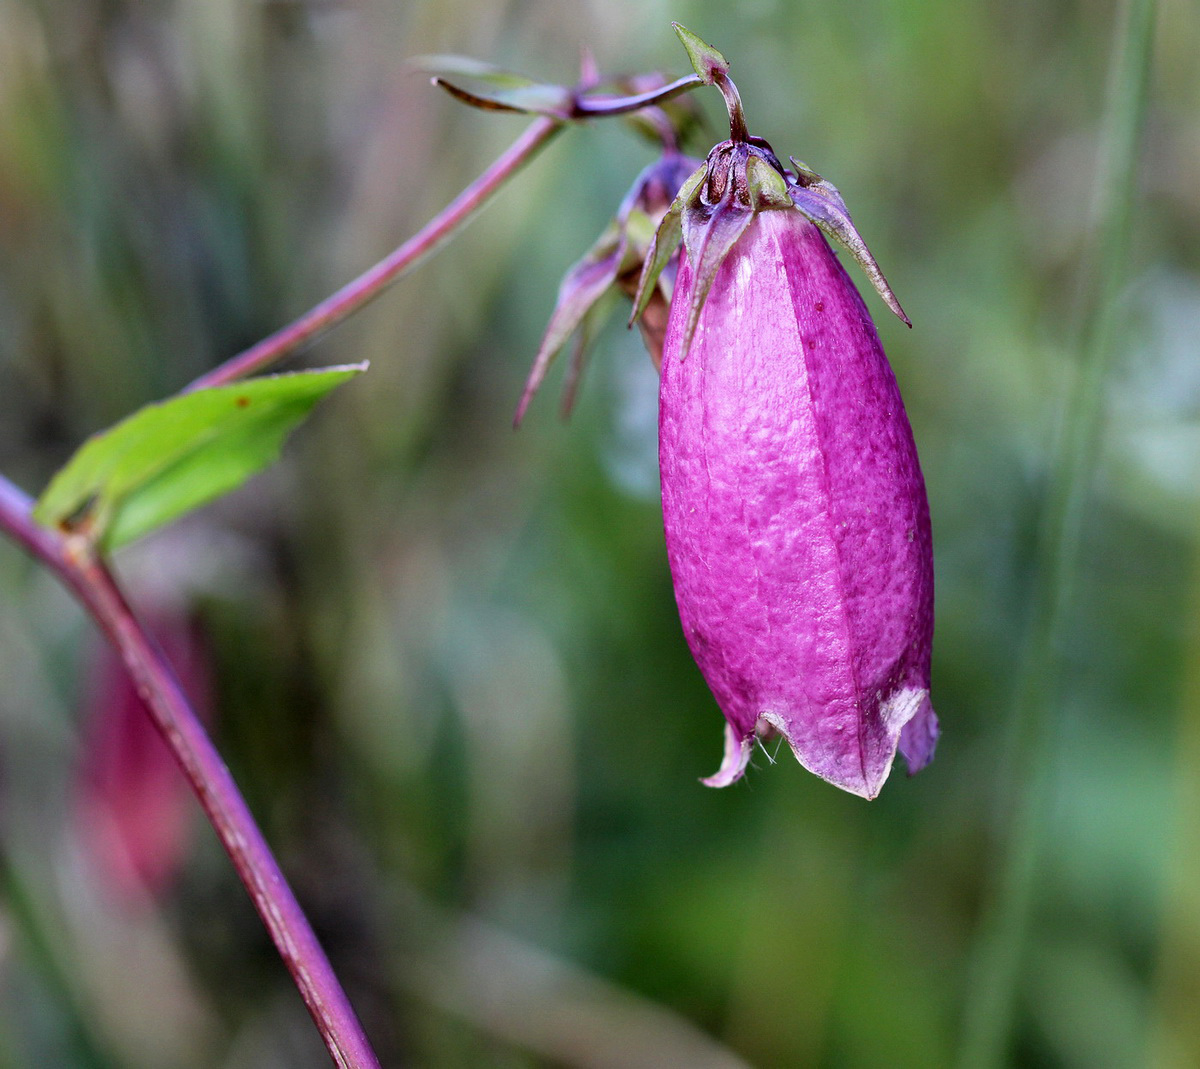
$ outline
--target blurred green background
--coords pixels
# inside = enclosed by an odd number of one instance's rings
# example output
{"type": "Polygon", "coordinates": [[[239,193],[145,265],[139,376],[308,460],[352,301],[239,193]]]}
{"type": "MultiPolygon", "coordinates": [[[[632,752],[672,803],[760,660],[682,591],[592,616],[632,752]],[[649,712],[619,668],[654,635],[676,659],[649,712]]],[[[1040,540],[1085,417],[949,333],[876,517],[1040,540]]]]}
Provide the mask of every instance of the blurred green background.
{"type": "MultiPolygon", "coordinates": [[[[1005,863],[1005,839],[1023,770],[1003,761],[1024,624],[1041,582],[1033,547],[1063,387],[1077,358],[1082,286],[1093,263],[1093,191],[1117,7],[1107,0],[751,2],[379,0],[0,0],[0,470],[34,494],[81,440],[285,323],[414,232],[523,129],[525,119],[465,110],[404,63],[418,53],[461,52],[566,83],[587,46],[605,72],[688,71],[669,21],[683,21],[730,57],[753,130],[835,181],[916,326],[909,333],[867,294],[903,390],[926,471],[934,525],[938,591],[933,697],[945,730],[937,761],[917,779],[898,773],[870,805],[819,782],[784,754],[724,792],[697,784],[719,764],[722,720],[679,634],[657,510],[655,374],[637,338],[614,321],[599,341],[570,424],[558,420],[552,379],[518,435],[509,420],[563,271],[589,246],[652,151],[617,122],[566,131],[450,247],[304,356],[308,364],[371,360],[371,374],[339,392],[295,438],[281,464],[233,496],[119,556],[134,597],[158,619],[193,621],[206,637],[214,733],[389,1066],[953,1066],[974,984],[980,921],[1005,863]]],[[[1057,699],[1047,734],[1050,786],[1004,1065],[1069,1067],[1200,1066],[1200,64],[1200,14],[1193,0],[1160,3],[1134,230],[1057,699]]],[[[85,828],[89,717],[106,699],[95,634],[55,582],[8,544],[0,545],[0,1067],[295,1067],[327,1064],[315,1031],[213,836],[189,805],[177,869],[148,895],[119,891],[85,828]]],[[[720,97],[697,96],[720,138],[720,97]]]]}

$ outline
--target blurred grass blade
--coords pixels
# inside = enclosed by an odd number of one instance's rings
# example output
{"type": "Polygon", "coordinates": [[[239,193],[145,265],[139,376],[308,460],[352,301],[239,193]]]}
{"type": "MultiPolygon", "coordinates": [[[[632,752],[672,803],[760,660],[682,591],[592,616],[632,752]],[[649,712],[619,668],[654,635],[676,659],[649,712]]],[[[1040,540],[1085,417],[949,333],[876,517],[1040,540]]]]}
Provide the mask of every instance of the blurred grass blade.
{"type": "Polygon", "coordinates": [[[1035,556],[1035,582],[1024,639],[1024,650],[1013,687],[1014,703],[999,777],[1000,797],[994,811],[1006,814],[1007,826],[1000,828],[997,871],[981,912],[966,990],[958,1064],[961,1069],[997,1069],[1011,1063],[1011,1042],[1025,955],[1032,928],[1036,885],[1045,848],[1064,689],[1066,630],[1074,589],[1087,504],[1103,429],[1106,380],[1119,333],[1126,326],[1121,293],[1130,275],[1129,248],[1154,40],[1156,0],[1126,0],[1118,16],[1105,119],[1106,137],[1097,173],[1097,206],[1090,256],[1084,259],[1085,284],[1076,344],[1081,360],[1064,400],[1060,435],[1054,452],[1035,556]]]}
{"type": "Polygon", "coordinates": [[[83,534],[107,550],[115,549],[234,489],[275,460],[287,436],[328,392],[366,369],[365,364],[263,377],[232,385],[200,390],[147,406],[110,429],[90,438],[55,476],[38,502],[34,514],[36,521],[83,534]]]}

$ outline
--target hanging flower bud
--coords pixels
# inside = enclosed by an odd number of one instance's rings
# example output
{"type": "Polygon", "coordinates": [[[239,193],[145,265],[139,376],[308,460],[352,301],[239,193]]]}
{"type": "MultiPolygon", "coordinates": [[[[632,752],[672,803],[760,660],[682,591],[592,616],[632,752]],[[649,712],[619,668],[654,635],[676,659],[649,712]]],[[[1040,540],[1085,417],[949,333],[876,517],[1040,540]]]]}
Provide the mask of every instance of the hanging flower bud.
{"type": "MultiPolygon", "coordinates": [[[[679,153],[680,140],[698,121],[698,113],[683,94],[703,82],[694,74],[670,83],[659,73],[638,75],[610,82],[611,92],[601,91],[602,81],[589,55],[584,55],[579,83],[572,87],[540,83],[494,66],[458,56],[426,56],[415,61],[426,69],[439,72],[434,82],[462,102],[487,110],[537,114],[564,122],[587,120],[607,116],[621,116],[662,147],[662,157],[643,170],[622,202],[616,216],[583,258],[571,267],[561,283],[555,307],[532,366],[514,418],[517,427],[550,366],[572,334],[578,336],[564,389],[563,414],[569,415],[591,338],[608,308],[607,297],[619,290],[632,299],[637,291],[643,263],[656,230],[686,178],[700,162],[679,153]],[[477,84],[471,90],[446,78],[446,74],[477,84]]],[[[657,370],[661,364],[662,347],[678,256],[671,255],[645,293],[640,327],[644,341],[657,370]]]]}
{"type": "MultiPolygon", "coordinates": [[[[624,199],[616,216],[587,254],[568,271],[559,288],[556,305],[531,368],[514,420],[518,426],[552,362],[572,334],[578,332],[574,353],[564,388],[563,414],[570,412],[590,339],[606,309],[605,298],[619,289],[632,299],[637,290],[642,265],[656,229],[688,176],[699,162],[668,147],[663,156],[643,170],[624,199]]],[[[645,313],[639,322],[644,342],[657,369],[661,364],[661,355],[678,256],[657,277],[645,303],[645,313]]]]}
{"type": "Polygon", "coordinates": [[[804,766],[835,785],[868,799],[877,796],[899,748],[912,773],[932,759],[939,728],[928,694],[934,600],[929,511],[914,442],[895,381],[864,303],[821,232],[838,238],[864,267],[893,310],[907,322],[833,186],[800,164],[788,173],[763,140],[749,137],[724,58],[678,26],[699,77],[722,88],[731,114],[731,139],[716,147],[665,216],[647,260],[636,312],[672,248],[682,240],[686,251],[674,289],[665,341],[660,398],[660,464],[666,543],[682,624],[689,646],[727,720],[725,760],[708,785],[727,786],[744,773],[756,737],[780,734],[804,766]]]}

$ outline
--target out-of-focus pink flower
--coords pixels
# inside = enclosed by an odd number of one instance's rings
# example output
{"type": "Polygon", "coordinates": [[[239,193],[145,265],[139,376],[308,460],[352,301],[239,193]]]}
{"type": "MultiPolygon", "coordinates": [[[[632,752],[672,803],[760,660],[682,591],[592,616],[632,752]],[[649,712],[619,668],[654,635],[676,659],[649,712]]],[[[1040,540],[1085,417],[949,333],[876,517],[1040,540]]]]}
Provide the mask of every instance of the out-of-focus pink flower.
{"type": "MultiPolygon", "coordinates": [[[[78,835],[109,888],[127,905],[138,905],[163,892],[179,868],[188,851],[190,818],[194,802],[187,783],[145,709],[128,674],[111,645],[98,641],[85,674],[82,762],[76,786],[75,821],[78,835]]],[[[197,626],[182,613],[159,612],[151,629],[201,718],[207,720],[211,703],[207,648],[197,626]]]]}

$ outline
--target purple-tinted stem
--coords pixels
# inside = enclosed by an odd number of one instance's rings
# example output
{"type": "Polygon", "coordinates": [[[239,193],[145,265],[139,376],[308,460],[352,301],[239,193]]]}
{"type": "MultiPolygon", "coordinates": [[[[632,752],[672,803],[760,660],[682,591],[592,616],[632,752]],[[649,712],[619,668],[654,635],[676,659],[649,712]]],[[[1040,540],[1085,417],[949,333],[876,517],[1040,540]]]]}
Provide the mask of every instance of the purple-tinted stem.
{"type": "Polygon", "coordinates": [[[533,122],[518,139],[444,209],[416,234],[375,265],[291,323],[193,381],[185,391],[227,384],[258,372],[275,363],[360,309],[421,259],[439,247],[563,126],[560,120],[543,117],[533,122]]]}
{"type": "Polygon", "coordinates": [[[336,1065],[344,1069],[378,1069],[379,1062],[314,933],[230,773],[182,691],[166,659],[134,615],[108,569],[87,544],[67,538],[32,521],[32,500],[0,475],[0,528],[45,564],[75,594],[120,653],[153,720],[190,783],[289,970],[336,1065]]]}
{"type": "MultiPolygon", "coordinates": [[[[105,563],[87,545],[34,522],[30,498],[0,475],[0,529],[42,562],[72,591],[117,648],[151,716],[190,783],[289,970],[337,1066],[347,1069],[377,1069],[379,1063],[355,1014],[309,924],[232,777],[184,695],[169,664],[134,615],[105,563]]],[[[557,119],[539,118],[481,175],[425,227],[388,256],[300,318],[191,383],[187,390],[226,384],[268,367],[362,307],[423,257],[436,249],[563,125],[557,119]]]]}
{"type": "Polygon", "coordinates": [[[573,110],[575,115],[582,118],[606,117],[626,114],[663,103],[673,97],[703,84],[700,78],[694,74],[680,78],[666,86],[639,94],[621,97],[580,96],[574,101],[573,110]]]}
{"type": "Polygon", "coordinates": [[[23,492],[0,474],[0,529],[66,581],[66,569],[63,540],[57,533],[36,523],[32,517],[32,500],[23,492]]]}

